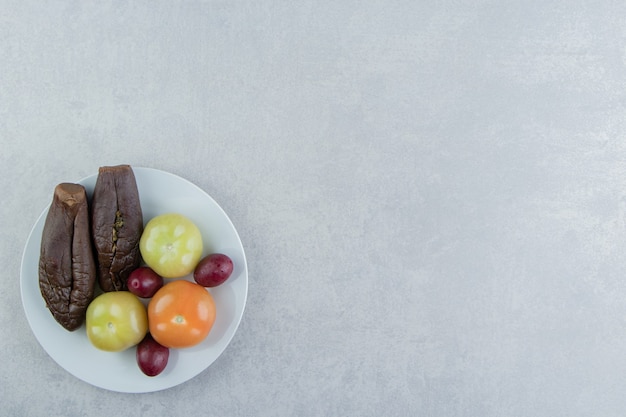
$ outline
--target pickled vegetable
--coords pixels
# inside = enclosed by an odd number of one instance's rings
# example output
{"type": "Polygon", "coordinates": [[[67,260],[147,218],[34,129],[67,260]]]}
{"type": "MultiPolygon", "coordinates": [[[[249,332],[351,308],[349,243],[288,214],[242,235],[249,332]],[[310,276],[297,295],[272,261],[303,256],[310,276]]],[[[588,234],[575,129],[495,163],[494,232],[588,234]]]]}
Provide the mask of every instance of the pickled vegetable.
{"type": "Polygon", "coordinates": [[[69,331],[74,331],[84,323],[87,307],[93,298],[96,279],[96,265],[90,242],[91,238],[89,225],[88,202],[85,188],[81,184],[61,183],[55,187],[53,198],[43,228],[39,264],[39,287],[47,307],[56,321],[69,331]]]}
{"type": "Polygon", "coordinates": [[[143,218],[137,185],[132,168],[128,165],[120,165],[111,167],[100,167],[93,194],[92,202],[91,221],[93,240],[97,258],[98,283],[104,292],[125,290],[128,277],[141,263],[141,255],[139,249],[139,242],[143,229],[143,218]]]}

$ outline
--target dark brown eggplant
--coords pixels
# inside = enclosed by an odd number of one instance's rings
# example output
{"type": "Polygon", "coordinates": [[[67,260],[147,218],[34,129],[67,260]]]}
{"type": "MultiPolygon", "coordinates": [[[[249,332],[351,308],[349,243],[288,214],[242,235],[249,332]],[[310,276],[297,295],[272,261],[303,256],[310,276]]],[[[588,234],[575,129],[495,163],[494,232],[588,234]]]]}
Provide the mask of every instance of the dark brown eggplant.
{"type": "Polygon", "coordinates": [[[98,283],[104,292],[127,290],[126,280],[133,270],[140,266],[141,258],[139,247],[139,243],[143,228],[143,217],[136,180],[132,168],[128,165],[117,165],[119,166],[100,167],[92,198],[91,209],[91,217],[92,235],[96,254],[98,283]]]}
{"type": "Polygon", "coordinates": [[[89,210],[86,190],[81,184],[61,183],[55,187],[53,198],[43,228],[39,264],[39,281],[41,293],[53,317],[67,330],[73,331],[80,327],[84,321],[86,310],[94,295],[96,276],[96,265],[91,243],[91,233],[89,223],[89,210]]]}

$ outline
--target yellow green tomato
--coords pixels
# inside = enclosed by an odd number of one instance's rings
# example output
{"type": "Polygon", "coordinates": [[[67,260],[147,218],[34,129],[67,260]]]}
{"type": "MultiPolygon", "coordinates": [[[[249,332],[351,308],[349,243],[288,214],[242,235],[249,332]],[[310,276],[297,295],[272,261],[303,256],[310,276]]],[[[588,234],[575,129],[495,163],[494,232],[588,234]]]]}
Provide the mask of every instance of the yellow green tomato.
{"type": "Polygon", "coordinates": [[[156,216],[146,224],[140,240],[140,250],[143,261],[159,275],[165,278],[179,278],[193,272],[202,255],[203,246],[202,235],[198,228],[189,218],[177,213],[169,213],[156,216]]]}
{"type": "Polygon", "coordinates": [[[137,296],[127,291],[117,291],[104,293],[94,298],[88,307],[86,314],[86,328],[88,339],[98,349],[111,352],[119,352],[136,345],[144,338],[148,330],[147,309],[137,296]]]}

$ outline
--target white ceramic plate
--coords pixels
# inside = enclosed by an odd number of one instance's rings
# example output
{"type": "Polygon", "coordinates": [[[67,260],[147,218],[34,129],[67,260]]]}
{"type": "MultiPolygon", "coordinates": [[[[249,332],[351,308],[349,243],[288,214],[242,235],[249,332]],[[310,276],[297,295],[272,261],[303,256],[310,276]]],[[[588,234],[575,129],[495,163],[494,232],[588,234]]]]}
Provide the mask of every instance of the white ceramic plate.
{"type": "MultiPolygon", "coordinates": [[[[118,353],[104,352],[93,347],[87,338],[84,326],[70,333],[56,322],[48,310],[39,290],[38,275],[38,264],[42,231],[48,209],[44,210],[33,227],[24,250],[21,267],[21,296],[27,319],[38,341],[49,355],[62,367],[76,377],[92,385],[112,391],[135,393],[158,391],[186,382],[206,369],[220,356],[232,339],[240,323],[246,302],[248,283],[247,265],[244,250],[236,229],[224,211],[207,193],[188,181],[170,173],[148,168],[133,167],[139,191],[145,225],[154,216],[169,212],[178,212],[192,219],[202,232],[204,244],[204,255],[214,252],[226,253],[233,260],[234,268],[232,275],[223,285],[210,289],[216,304],[216,321],[207,338],[199,345],[185,349],[171,349],[168,367],[157,377],[148,377],[141,372],[136,364],[134,348],[118,353]]],[[[95,174],[80,181],[91,196],[97,178],[95,174]]],[[[181,279],[193,280],[192,274],[181,279]]],[[[54,193],[50,190],[50,203],[54,193]]]]}

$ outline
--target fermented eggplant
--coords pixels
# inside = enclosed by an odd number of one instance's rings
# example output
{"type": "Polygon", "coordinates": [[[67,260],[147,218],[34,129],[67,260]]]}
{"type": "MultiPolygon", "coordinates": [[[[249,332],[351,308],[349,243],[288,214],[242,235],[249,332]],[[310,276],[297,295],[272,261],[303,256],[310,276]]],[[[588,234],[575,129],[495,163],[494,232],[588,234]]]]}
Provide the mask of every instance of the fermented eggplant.
{"type": "Polygon", "coordinates": [[[96,279],[96,267],[91,242],[88,201],[85,188],[81,184],[61,183],[55,187],[52,201],[43,227],[39,263],[39,282],[41,293],[51,314],[66,330],[73,331],[80,327],[84,321],[87,307],[93,298],[96,279]]]}
{"type": "Polygon", "coordinates": [[[137,185],[133,170],[129,165],[112,166],[100,167],[93,193],[91,205],[91,221],[92,233],[97,263],[97,276],[100,287],[104,292],[127,290],[126,281],[131,272],[139,266],[141,262],[139,243],[143,227],[143,218],[137,185]]]}

